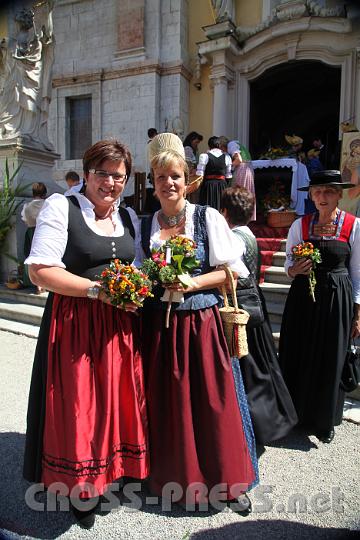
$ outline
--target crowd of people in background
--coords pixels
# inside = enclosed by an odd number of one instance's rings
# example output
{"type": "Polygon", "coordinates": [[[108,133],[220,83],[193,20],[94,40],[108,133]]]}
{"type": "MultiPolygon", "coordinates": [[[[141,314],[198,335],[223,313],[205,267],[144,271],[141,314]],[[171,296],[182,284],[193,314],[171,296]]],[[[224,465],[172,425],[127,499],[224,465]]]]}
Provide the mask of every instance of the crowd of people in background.
{"type": "Polygon", "coordinates": [[[181,492],[177,502],[191,511],[204,504],[224,502],[241,515],[250,514],[252,507],[248,493],[259,482],[258,459],[267,444],[287,435],[297,424],[327,445],[335,436],[334,426],[340,424],[344,393],[339,389],[350,340],[360,336],[360,219],[337,208],[344,189],[353,188],[353,184],[343,182],[338,171],[325,170],[324,146],[319,136],[312,137],[312,147],[305,155],[301,136],[287,136],[288,156],[305,163],[310,173],[310,185],[298,189],[309,193],[315,210],[295,221],[288,232],[285,271],[293,279],[284,312],[278,358],[265,302],[259,284],[260,257],[255,236],[248,225],[256,220],[256,193],[251,155],[244,145],[223,135],[209,137],[206,152],[198,152],[203,136],[193,130],[183,141],[176,135],[148,129],[148,213],[141,221],[132,209],[123,207],[120,201],[133,166],[129,148],[115,140],[98,141],[84,153],[82,178],[73,170],[66,174],[67,191],[47,197],[45,184],[33,184],[33,200],[24,206],[22,216],[28,227],[24,252],[29,278],[38,292],[49,291],[35,356],[28,409],[24,472],[25,479],[44,483],[49,490],[54,482],[65,482],[69,491],[80,490],[69,502],[74,515],[81,527],[91,528],[95,521],[96,494],[102,494],[109,484],[122,477],[147,478],[150,492],[161,496],[169,482],[176,482],[181,492]],[[181,293],[183,302],[174,302],[169,325],[165,321],[164,288],[157,285],[138,316],[136,304],[114,307],[96,279],[114,256],[135,266],[175,235],[184,235],[195,242],[198,266],[186,288],[179,282],[164,287],[170,291],[181,293]],[[260,317],[251,318],[246,330],[249,353],[241,358],[230,355],[220,317],[221,289],[227,281],[224,263],[234,272],[238,302],[256,301],[260,317]],[[322,260],[314,270],[310,259],[294,260],[291,248],[300,242],[312,242],[320,251],[322,260]],[[308,277],[314,271],[318,282],[313,302],[308,293],[308,277]],[[209,495],[219,484],[226,487],[210,501],[209,495]],[[85,501],[91,505],[85,511],[80,504],[85,501]]]}

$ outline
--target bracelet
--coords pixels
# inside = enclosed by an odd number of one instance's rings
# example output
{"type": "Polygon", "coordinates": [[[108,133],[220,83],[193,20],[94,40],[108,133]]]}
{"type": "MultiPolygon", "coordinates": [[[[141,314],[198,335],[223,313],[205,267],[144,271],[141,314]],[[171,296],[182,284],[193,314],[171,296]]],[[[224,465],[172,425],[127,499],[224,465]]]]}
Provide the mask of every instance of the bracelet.
{"type": "Polygon", "coordinates": [[[92,300],[97,300],[99,296],[100,291],[100,287],[97,285],[93,285],[95,286],[90,286],[87,290],[87,298],[91,299],[92,300]]]}

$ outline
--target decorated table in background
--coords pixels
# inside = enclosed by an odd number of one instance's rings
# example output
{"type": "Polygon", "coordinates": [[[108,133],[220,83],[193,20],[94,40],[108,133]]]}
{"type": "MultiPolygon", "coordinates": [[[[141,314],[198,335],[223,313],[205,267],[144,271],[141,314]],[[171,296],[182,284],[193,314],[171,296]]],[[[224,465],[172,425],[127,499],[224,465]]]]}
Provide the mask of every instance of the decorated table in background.
{"type": "Polygon", "coordinates": [[[253,160],[252,164],[255,169],[267,168],[271,167],[280,168],[292,168],[291,196],[290,194],[291,200],[290,207],[299,215],[304,215],[304,202],[307,197],[307,192],[298,192],[298,188],[306,186],[309,184],[309,178],[306,166],[302,163],[292,158],[281,158],[272,160],[270,159],[253,160]]]}

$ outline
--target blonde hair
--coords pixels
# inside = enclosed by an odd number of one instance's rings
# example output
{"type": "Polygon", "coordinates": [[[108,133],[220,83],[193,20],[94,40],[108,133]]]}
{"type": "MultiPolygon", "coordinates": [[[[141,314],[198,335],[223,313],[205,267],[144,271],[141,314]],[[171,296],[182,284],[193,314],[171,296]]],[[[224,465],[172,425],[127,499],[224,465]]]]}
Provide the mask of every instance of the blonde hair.
{"type": "Polygon", "coordinates": [[[152,176],[154,177],[154,169],[159,168],[167,168],[175,163],[183,169],[185,178],[185,183],[188,184],[189,182],[189,168],[184,158],[177,152],[173,150],[164,150],[164,151],[154,156],[150,163],[152,176]]]}

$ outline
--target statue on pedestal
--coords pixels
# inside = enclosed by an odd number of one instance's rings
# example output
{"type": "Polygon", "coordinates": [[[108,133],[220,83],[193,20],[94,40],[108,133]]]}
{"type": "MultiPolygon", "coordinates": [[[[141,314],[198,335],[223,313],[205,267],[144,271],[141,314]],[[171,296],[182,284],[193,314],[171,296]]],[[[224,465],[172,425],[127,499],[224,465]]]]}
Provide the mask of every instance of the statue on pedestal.
{"type": "Polygon", "coordinates": [[[40,8],[46,7],[46,13],[42,10],[36,13],[30,9],[25,8],[15,13],[15,20],[17,24],[17,33],[15,37],[3,38],[0,42],[0,74],[2,83],[0,89],[0,140],[10,140],[18,138],[49,150],[54,150],[47,134],[47,125],[48,111],[51,98],[51,71],[54,58],[54,41],[52,25],[52,18],[53,0],[49,0],[39,4],[40,8]]]}
{"type": "Polygon", "coordinates": [[[229,20],[234,21],[234,4],[233,0],[212,0],[211,2],[215,15],[216,23],[223,22],[229,20]]]}

